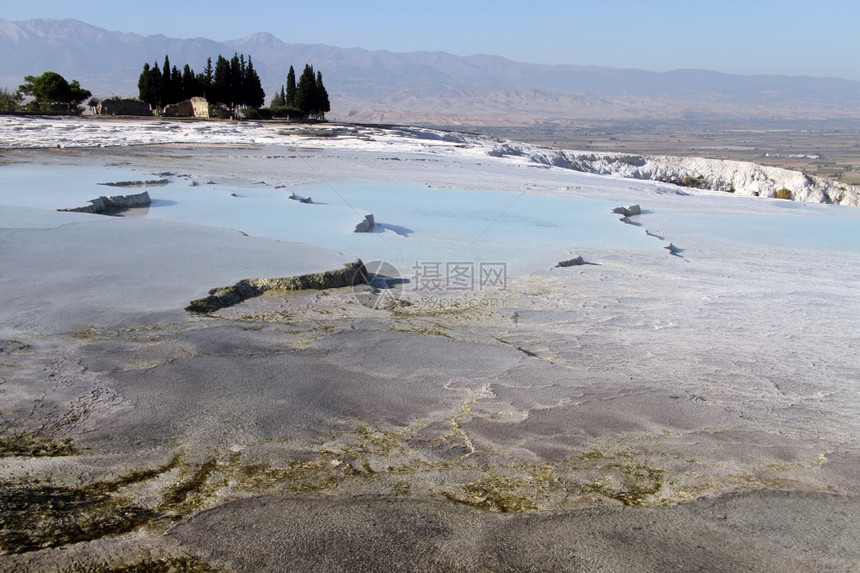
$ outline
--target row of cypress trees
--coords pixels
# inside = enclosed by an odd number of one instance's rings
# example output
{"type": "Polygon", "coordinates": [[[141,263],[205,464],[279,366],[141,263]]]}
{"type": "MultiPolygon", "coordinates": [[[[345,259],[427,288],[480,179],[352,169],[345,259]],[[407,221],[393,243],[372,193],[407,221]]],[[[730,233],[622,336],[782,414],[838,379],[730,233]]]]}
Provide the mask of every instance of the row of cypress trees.
{"type": "Polygon", "coordinates": [[[281,88],[279,93],[277,90],[271,101],[270,108],[275,116],[287,116],[301,114],[310,118],[324,119],[325,113],[330,111],[330,103],[328,93],[323,83],[321,72],[314,72],[313,66],[306,64],[301,76],[296,80],[294,68],[290,66],[285,84],[281,88]]]}
{"type": "Polygon", "coordinates": [[[223,103],[233,110],[238,107],[259,108],[264,105],[265,94],[258,76],[249,55],[246,63],[244,55],[234,54],[230,61],[219,54],[213,70],[212,59],[208,58],[206,67],[202,73],[196,75],[187,63],[181,73],[176,66],[170,67],[169,56],[165,56],[163,66],[144,64],[138,83],[139,99],[157,108],[198,96],[204,97],[211,102],[223,103]]]}

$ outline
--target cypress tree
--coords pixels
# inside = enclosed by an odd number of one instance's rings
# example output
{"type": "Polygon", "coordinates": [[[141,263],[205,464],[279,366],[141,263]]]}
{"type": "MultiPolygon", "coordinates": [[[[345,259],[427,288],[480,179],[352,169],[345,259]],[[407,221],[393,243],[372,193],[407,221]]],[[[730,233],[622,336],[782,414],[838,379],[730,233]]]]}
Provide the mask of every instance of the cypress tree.
{"type": "Polygon", "coordinates": [[[139,77],[138,85],[139,93],[138,98],[142,101],[151,105],[150,71],[149,63],[148,62],[143,65],[143,70],[139,77]]]}
{"type": "Polygon", "coordinates": [[[203,72],[197,78],[201,87],[202,95],[208,99],[213,99],[211,92],[214,80],[214,74],[212,64],[212,58],[209,57],[203,72]]]}
{"type": "Polygon", "coordinates": [[[228,104],[230,85],[230,64],[223,56],[219,55],[216,64],[213,79],[212,96],[215,102],[228,104]]]}
{"type": "Polygon", "coordinates": [[[160,108],[163,100],[162,93],[162,75],[157,62],[157,60],[149,71],[149,88],[150,100],[146,103],[150,103],[155,108],[160,108]]]}
{"type": "Polygon", "coordinates": [[[235,109],[236,105],[240,102],[241,96],[241,87],[242,73],[237,52],[233,54],[235,55],[231,58],[229,68],[229,77],[230,79],[228,91],[228,104],[231,109],[235,109]]]}
{"type": "MultiPolygon", "coordinates": [[[[261,108],[265,103],[265,94],[250,54],[246,60],[244,54],[235,53],[229,61],[219,54],[213,71],[212,58],[208,58],[203,73],[196,75],[189,65],[185,64],[182,70],[170,65],[169,56],[165,55],[162,67],[156,61],[154,65],[145,64],[138,82],[140,98],[156,108],[201,95],[213,103],[225,104],[234,110],[238,107],[261,108]]],[[[272,106],[287,106],[291,94],[295,103],[298,91],[294,70],[291,65],[286,88],[282,86],[272,99],[272,106]]],[[[306,65],[304,76],[304,98],[312,107],[316,101],[317,81],[321,86],[321,75],[314,81],[312,67],[306,65]]]]}
{"type": "Polygon", "coordinates": [[[316,78],[316,109],[314,113],[318,116],[319,119],[324,119],[325,113],[330,111],[330,103],[327,91],[323,84],[321,72],[318,71],[316,78]]]}
{"type": "Polygon", "coordinates": [[[173,87],[171,81],[172,78],[170,64],[168,55],[165,55],[163,66],[161,73],[160,105],[166,105],[170,103],[175,103],[172,101],[173,93],[173,87]]]}
{"type": "Polygon", "coordinates": [[[181,99],[185,100],[193,97],[202,95],[202,90],[197,77],[188,64],[185,64],[182,75],[182,95],[181,99]]]}
{"type": "Polygon", "coordinates": [[[297,108],[296,101],[297,86],[295,73],[292,65],[291,64],[287,75],[286,90],[284,104],[286,107],[297,108]]]}
{"type": "Polygon", "coordinates": [[[170,86],[171,90],[169,99],[169,103],[175,103],[184,99],[183,95],[183,88],[182,75],[176,66],[173,66],[171,72],[171,77],[170,86]]]}
{"type": "Polygon", "coordinates": [[[259,108],[263,106],[265,101],[265,93],[262,87],[260,79],[253,66],[251,56],[249,55],[246,69],[245,86],[246,98],[244,102],[246,106],[253,108],[259,108]]]}
{"type": "Polygon", "coordinates": [[[313,115],[317,108],[316,80],[312,66],[307,63],[297,83],[296,90],[295,106],[307,115],[313,115]]]}
{"type": "Polygon", "coordinates": [[[240,54],[239,59],[238,87],[237,91],[236,106],[243,106],[247,105],[248,95],[249,97],[247,69],[244,54],[240,54]]]}

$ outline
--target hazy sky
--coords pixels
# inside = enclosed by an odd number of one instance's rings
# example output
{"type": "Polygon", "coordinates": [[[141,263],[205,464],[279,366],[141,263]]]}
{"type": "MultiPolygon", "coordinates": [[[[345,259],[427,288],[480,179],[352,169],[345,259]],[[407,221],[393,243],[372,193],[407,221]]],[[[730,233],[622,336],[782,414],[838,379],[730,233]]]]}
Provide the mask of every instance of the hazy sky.
{"type": "Polygon", "coordinates": [[[682,68],[700,68],[740,74],[777,74],[843,77],[860,81],[860,0],[472,0],[426,0],[422,1],[354,0],[289,1],[151,0],[132,2],[122,0],[0,0],[0,17],[16,21],[37,18],[74,18],[109,30],[183,38],[204,37],[220,41],[240,38],[255,32],[270,32],[285,42],[326,44],[338,47],[396,51],[443,51],[459,55],[491,54],[531,63],[594,65],[664,71],[682,68]]]}

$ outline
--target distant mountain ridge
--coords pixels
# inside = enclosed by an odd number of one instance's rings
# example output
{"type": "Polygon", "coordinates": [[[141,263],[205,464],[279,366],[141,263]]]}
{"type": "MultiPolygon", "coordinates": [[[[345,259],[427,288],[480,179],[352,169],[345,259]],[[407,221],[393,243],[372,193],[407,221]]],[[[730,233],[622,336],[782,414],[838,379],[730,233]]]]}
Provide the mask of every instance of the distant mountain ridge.
{"type": "Polygon", "coordinates": [[[200,73],[208,57],[229,56],[236,52],[251,56],[269,98],[283,82],[289,65],[299,68],[308,62],[322,72],[332,99],[332,118],[360,121],[406,121],[438,123],[525,122],[562,122],[574,119],[695,118],[744,117],[769,118],[860,118],[860,82],[852,80],[769,75],[739,76],[704,70],[679,70],[661,73],[640,70],[568,65],[554,66],[516,62],[498,56],[478,55],[462,57],[442,52],[398,53],[317,45],[287,43],[264,31],[236,40],[217,42],[203,38],[181,39],[110,31],[78,21],[41,19],[18,22],[0,19],[0,85],[14,90],[26,75],[52,70],[75,80],[98,96],[137,96],[137,80],[144,62],[162,62],[166,53],[178,68],[187,63],[200,73]]]}

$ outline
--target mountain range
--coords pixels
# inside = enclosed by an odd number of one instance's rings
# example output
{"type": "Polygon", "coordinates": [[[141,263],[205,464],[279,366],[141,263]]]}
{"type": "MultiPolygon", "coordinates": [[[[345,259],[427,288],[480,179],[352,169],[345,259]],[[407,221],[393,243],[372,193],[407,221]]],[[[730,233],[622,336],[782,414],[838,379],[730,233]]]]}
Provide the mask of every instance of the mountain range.
{"type": "Polygon", "coordinates": [[[222,43],[203,38],[180,39],[110,31],[78,21],[41,19],[18,22],[0,19],[0,86],[14,90],[26,75],[37,75],[49,69],[75,80],[98,96],[137,96],[137,79],[145,62],[162,64],[165,54],[180,70],[186,62],[197,72],[201,72],[208,57],[230,56],[237,52],[251,57],[269,98],[284,82],[290,64],[299,72],[306,62],[322,73],[332,101],[331,119],[361,121],[483,125],[548,123],[559,124],[580,120],[611,119],[684,119],[755,118],[818,119],[860,118],[860,82],[842,79],[769,75],[741,76],[705,70],[679,70],[662,73],[641,70],[569,65],[546,65],[522,63],[491,55],[458,56],[442,52],[398,53],[285,42],[265,32],[222,43]]]}

